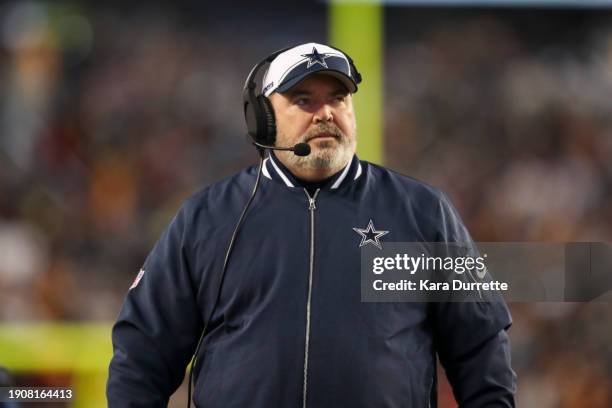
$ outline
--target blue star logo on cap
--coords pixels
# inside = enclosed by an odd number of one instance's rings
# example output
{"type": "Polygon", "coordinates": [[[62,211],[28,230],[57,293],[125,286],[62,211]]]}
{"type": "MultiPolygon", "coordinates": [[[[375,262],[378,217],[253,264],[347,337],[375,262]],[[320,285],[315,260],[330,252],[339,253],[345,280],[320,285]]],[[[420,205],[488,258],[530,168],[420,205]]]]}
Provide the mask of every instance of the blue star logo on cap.
{"type": "Polygon", "coordinates": [[[353,228],[354,231],[358,233],[361,237],[361,241],[359,247],[369,244],[373,245],[382,250],[382,247],[379,238],[389,233],[389,231],[380,230],[376,230],[371,219],[370,219],[367,227],[363,229],[361,228],[353,228]]]}
{"type": "Polygon", "coordinates": [[[325,68],[328,68],[327,64],[324,59],[331,57],[333,55],[331,54],[323,53],[319,53],[314,46],[313,49],[311,53],[309,54],[303,54],[300,56],[308,58],[308,63],[306,69],[310,68],[312,65],[319,64],[325,68]]]}

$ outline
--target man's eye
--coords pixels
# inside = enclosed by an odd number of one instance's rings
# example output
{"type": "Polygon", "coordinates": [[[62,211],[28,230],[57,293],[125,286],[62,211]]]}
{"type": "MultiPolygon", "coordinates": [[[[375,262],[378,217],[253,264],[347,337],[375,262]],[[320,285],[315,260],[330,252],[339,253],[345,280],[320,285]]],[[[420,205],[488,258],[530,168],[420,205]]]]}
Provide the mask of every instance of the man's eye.
{"type": "Polygon", "coordinates": [[[339,95],[334,98],[334,100],[337,102],[341,102],[345,101],[346,96],[344,95],[339,95]]]}
{"type": "Polygon", "coordinates": [[[295,100],[295,104],[299,106],[303,106],[307,105],[309,101],[308,98],[298,98],[295,100]]]}

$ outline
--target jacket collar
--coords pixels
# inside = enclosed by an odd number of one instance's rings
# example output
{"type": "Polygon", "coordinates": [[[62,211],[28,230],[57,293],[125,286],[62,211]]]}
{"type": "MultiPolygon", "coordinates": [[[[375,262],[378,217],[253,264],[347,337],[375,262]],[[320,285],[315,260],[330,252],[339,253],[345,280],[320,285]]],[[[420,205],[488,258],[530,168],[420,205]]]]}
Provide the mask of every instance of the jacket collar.
{"type": "MultiPolygon", "coordinates": [[[[291,173],[278,159],[272,151],[264,161],[262,171],[263,175],[269,179],[278,181],[291,188],[298,187],[302,187],[300,180],[291,173]]],[[[361,175],[362,171],[361,164],[357,156],[355,154],[350,162],[343,169],[332,176],[325,184],[324,189],[337,189],[344,185],[352,182],[358,179],[361,175]]]]}

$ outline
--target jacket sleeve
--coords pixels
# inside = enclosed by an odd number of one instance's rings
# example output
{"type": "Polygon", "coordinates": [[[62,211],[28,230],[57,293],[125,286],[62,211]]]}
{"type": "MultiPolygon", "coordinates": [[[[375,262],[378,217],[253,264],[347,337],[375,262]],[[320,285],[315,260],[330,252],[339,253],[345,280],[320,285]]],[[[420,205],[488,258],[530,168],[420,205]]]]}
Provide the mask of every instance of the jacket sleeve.
{"type": "Polygon", "coordinates": [[[141,279],[134,282],[129,290],[112,331],[113,355],[110,365],[107,386],[108,408],[146,408],[166,407],[170,396],[180,385],[202,329],[202,319],[196,301],[196,290],[191,276],[188,226],[192,224],[184,205],[162,235],[145,262],[141,279]]]}
{"type": "MultiPolygon", "coordinates": [[[[514,396],[516,390],[516,376],[511,367],[509,343],[507,331],[512,322],[509,311],[501,296],[495,295],[481,301],[476,300],[440,303],[433,304],[435,317],[434,323],[436,347],[441,361],[460,407],[515,407],[514,396]]],[[[478,252],[468,232],[456,211],[446,196],[442,195],[438,208],[440,220],[439,242],[459,242],[467,245],[472,256],[478,256],[478,252]]]]}

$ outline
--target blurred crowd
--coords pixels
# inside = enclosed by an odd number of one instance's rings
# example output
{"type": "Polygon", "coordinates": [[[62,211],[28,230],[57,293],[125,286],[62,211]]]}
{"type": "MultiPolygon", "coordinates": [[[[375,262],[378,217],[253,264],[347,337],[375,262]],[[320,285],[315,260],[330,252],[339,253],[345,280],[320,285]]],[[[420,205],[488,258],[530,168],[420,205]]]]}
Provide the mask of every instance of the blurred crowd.
{"type": "MultiPolygon", "coordinates": [[[[531,19],[527,13],[515,15],[469,12],[447,13],[446,17],[424,18],[425,12],[398,11],[390,20],[386,49],[385,128],[387,163],[390,167],[439,187],[451,197],[476,241],[593,242],[612,242],[612,33],[609,26],[611,13],[607,19],[584,13],[542,13],[531,19]],[[411,36],[401,35],[410,26],[411,36]]],[[[515,369],[519,376],[518,407],[610,407],[612,402],[612,308],[609,300],[601,303],[514,303],[510,305],[515,321],[510,331],[515,369]]]]}
{"type": "MultiPolygon", "coordinates": [[[[126,13],[114,8],[85,9],[66,3],[12,2],[0,8],[0,322],[47,320],[81,321],[114,320],[124,295],[145,257],[182,200],[202,186],[229,175],[257,159],[253,149],[245,142],[240,91],[249,67],[263,55],[288,43],[282,32],[252,47],[240,34],[240,19],[212,29],[165,8],[126,13]]],[[[394,9],[388,16],[385,37],[384,80],[386,165],[441,188],[452,198],[476,241],[612,241],[612,34],[601,17],[577,26],[555,25],[526,34],[519,20],[506,19],[491,10],[456,16],[394,9]]],[[[612,407],[612,309],[609,303],[522,303],[511,305],[515,323],[510,331],[515,369],[519,375],[519,407],[612,407]]],[[[305,20],[301,24],[324,28],[324,22],[305,20]]],[[[324,32],[313,39],[325,41],[324,32]]]]}

